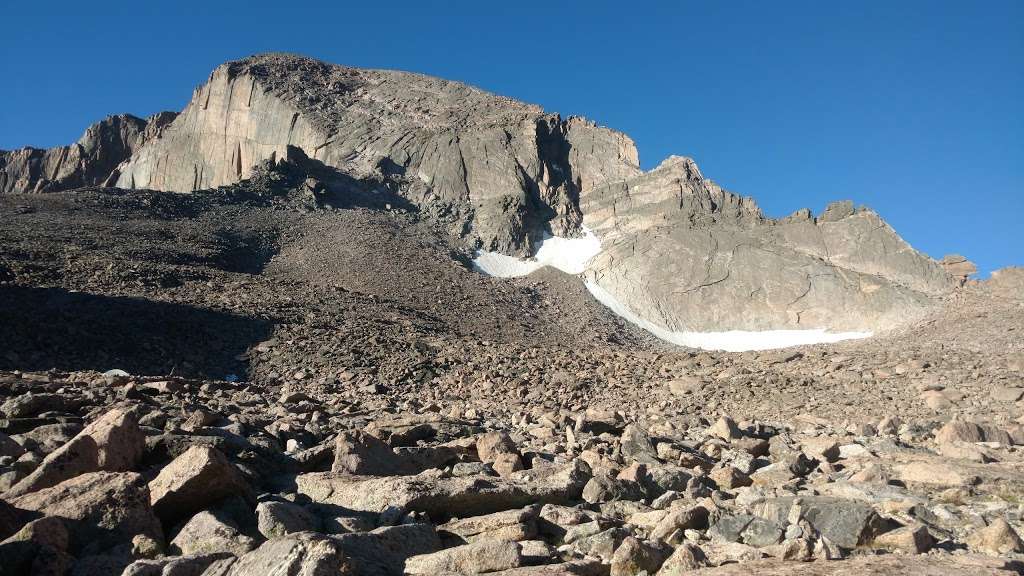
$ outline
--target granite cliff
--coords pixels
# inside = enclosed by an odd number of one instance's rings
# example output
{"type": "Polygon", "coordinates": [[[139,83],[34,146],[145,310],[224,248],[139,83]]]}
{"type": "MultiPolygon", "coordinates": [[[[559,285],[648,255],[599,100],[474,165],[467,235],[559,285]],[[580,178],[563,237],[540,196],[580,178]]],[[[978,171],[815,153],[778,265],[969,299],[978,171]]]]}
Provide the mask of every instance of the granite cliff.
{"type": "Polygon", "coordinates": [[[683,331],[795,329],[874,330],[889,328],[920,315],[964,279],[964,265],[941,264],[914,250],[873,211],[838,202],[816,218],[806,209],[778,221],[765,217],[752,199],[731,194],[704,177],[692,160],[673,156],[646,174],[640,171],[636,146],[626,135],[579,118],[546,113],[540,108],[458,83],[412,73],[352,68],[287,54],[263,54],[220,65],[194,93],[181,115],[163,113],[145,121],[129,116],[113,116],[90,128],[76,145],[48,150],[25,149],[0,155],[0,191],[45,192],[98,184],[186,193],[234,184],[252,176],[256,167],[288,161],[317,176],[311,186],[344,205],[360,195],[376,198],[376,208],[398,203],[421,213],[476,249],[523,257],[533,256],[545,235],[576,237],[588,226],[602,242],[602,252],[587,266],[586,277],[631,311],[665,330],[683,331]]]}

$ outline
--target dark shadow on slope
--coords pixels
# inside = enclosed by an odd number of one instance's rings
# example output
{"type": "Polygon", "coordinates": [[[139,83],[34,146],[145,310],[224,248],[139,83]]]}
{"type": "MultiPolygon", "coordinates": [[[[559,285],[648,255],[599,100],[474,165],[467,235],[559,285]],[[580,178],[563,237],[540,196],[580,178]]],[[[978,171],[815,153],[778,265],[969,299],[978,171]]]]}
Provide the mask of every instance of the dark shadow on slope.
{"type": "Polygon", "coordinates": [[[252,345],[269,338],[273,325],[268,321],[178,304],[159,302],[139,298],[113,297],[71,292],[57,288],[33,288],[18,286],[0,286],[0,369],[43,370],[94,370],[103,371],[118,368],[137,375],[176,375],[222,379],[230,373],[246,378],[248,364],[243,355],[252,345]]]}
{"type": "Polygon", "coordinates": [[[209,263],[225,271],[255,275],[261,273],[267,264],[278,252],[278,237],[276,233],[251,233],[243,231],[228,229],[218,229],[214,234],[218,250],[217,254],[210,259],[209,263]]]}
{"type": "MultiPolygon", "coordinates": [[[[303,191],[309,194],[319,206],[329,205],[335,208],[353,208],[360,207],[380,210],[388,207],[410,211],[418,210],[417,206],[404,197],[397,193],[398,184],[392,181],[369,178],[356,178],[338,169],[308,156],[300,148],[289,146],[287,150],[287,161],[278,166],[278,169],[292,172],[292,177],[296,174],[311,177],[319,181],[322,187],[311,189],[300,186],[303,191]]],[[[384,173],[393,176],[403,173],[397,171],[397,164],[391,162],[394,166],[379,166],[384,173]]]]}

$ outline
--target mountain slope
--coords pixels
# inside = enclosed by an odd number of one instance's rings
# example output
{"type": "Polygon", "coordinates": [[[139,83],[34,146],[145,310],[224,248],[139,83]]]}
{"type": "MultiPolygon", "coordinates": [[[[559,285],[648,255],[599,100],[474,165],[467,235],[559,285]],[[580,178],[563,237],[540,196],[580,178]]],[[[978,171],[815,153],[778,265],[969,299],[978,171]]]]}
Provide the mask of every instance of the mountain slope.
{"type": "Polygon", "coordinates": [[[852,203],[834,203],[816,219],[806,209],[780,221],[765,218],[753,200],[729,193],[703,177],[691,159],[673,157],[654,170],[628,180],[600,186],[583,196],[581,203],[585,224],[601,237],[604,250],[588,265],[588,278],[646,320],[673,331],[754,330],[816,328],[836,330],[875,330],[889,328],[920,315],[954,285],[940,264],[913,249],[873,211],[853,208],[852,203]]]}
{"type": "Polygon", "coordinates": [[[596,183],[638,174],[636,148],[626,136],[573,117],[565,121],[538,108],[458,83],[405,72],[355,69],[290,55],[267,54],[225,64],[214,71],[164,137],[145,146],[123,168],[116,185],[126,188],[145,188],[183,192],[229,184],[246,178],[261,160],[285,158],[288,146],[299,148],[312,160],[384,189],[396,191],[423,210],[448,223],[454,233],[468,232],[488,249],[527,255],[549,224],[562,235],[579,231],[578,194],[596,183]]]}
{"type": "Polygon", "coordinates": [[[149,122],[114,116],[90,131],[80,144],[48,151],[14,152],[0,158],[5,192],[58,190],[107,182],[122,188],[188,192],[239,183],[266,166],[286,162],[310,175],[307,185],[322,206],[400,207],[414,210],[469,246],[488,252],[525,257],[535,255],[544,236],[579,237],[587,225],[604,248],[586,269],[588,280],[642,320],[668,331],[815,329],[873,331],[889,328],[921,315],[957,284],[940,264],[913,249],[874,212],[838,203],[816,219],[805,209],[782,221],[765,218],[753,200],[729,193],[703,177],[693,161],[673,156],[651,172],[640,172],[636,147],[627,136],[576,117],[565,119],[536,107],[454,82],[411,73],[343,67],[289,54],[262,54],[218,66],[176,119],[164,114],[149,122]]]}

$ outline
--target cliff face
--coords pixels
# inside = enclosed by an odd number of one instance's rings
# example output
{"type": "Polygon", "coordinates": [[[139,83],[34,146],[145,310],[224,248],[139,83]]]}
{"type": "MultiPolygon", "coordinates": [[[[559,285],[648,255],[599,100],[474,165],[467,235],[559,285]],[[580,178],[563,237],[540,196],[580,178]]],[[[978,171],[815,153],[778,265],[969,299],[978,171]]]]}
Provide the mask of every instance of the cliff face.
{"type": "Polygon", "coordinates": [[[673,157],[646,174],[598,187],[581,197],[584,223],[602,239],[604,251],[589,264],[588,277],[640,316],[672,331],[697,331],[826,328],[837,330],[873,330],[891,327],[920,314],[932,304],[932,299],[951,290],[953,281],[936,261],[914,250],[871,210],[854,208],[851,202],[833,204],[816,219],[806,209],[780,221],[765,218],[752,199],[731,194],[703,177],[692,160],[673,157]]]}
{"type": "Polygon", "coordinates": [[[527,256],[549,222],[556,234],[576,234],[580,221],[578,194],[606,181],[639,174],[636,148],[627,136],[576,118],[565,120],[528,105],[455,82],[409,73],[348,68],[290,55],[261,55],[222,65],[217,68],[162,137],[147,144],[123,167],[116,185],[126,188],[145,188],[183,192],[229,184],[245,178],[252,167],[263,160],[284,158],[288,145],[301,149],[309,158],[358,179],[374,181],[396,191],[428,213],[450,224],[452,231],[477,238],[483,248],[527,256]]]}
{"type": "Polygon", "coordinates": [[[125,161],[146,142],[157,137],[176,115],[170,112],[163,112],[144,120],[130,115],[114,115],[90,126],[75,144],[48,149],[41,149],[28,147],[12,151],[0,151],[0,193],[21,193],[59,191],[85,186],[99,185],[116,180],[116,168],[125,161]]]}
{"type": "Polygon", "coordinates": [[[705,178],[692,160],[673,156],[651,172],[640,172],[636,148],[628,136],[579,118],[544,113],[542,109],[455,82],[404,72],[348,68],[294,55],[265,54],[223,64],[195,92],[182,114],[163,113],[147,120],[115,115],[91,127],[77,144],[49,150],[26,149],[0,153],[0,192],[40,192],[103,184],[183,193],[235,183],[250,176],[255,165],[284,160],[295,161],[323,187],[339,198],[372,197],[374,206],[400,199],[481,249],[519,256],[532,256],[543,233],[577,237],[585,224],[602,240],[603,252],[589,264],[588,278],[638,315],[667,329],[682,331],[753,330],[787,328],[876,329],[889,327],[920,314],[956,284],[948,269],[910,247],[874,212],[838,202],[816,218],[806,209],[780,221],[766,218],[753,200],[729,193],[705,178]]]}

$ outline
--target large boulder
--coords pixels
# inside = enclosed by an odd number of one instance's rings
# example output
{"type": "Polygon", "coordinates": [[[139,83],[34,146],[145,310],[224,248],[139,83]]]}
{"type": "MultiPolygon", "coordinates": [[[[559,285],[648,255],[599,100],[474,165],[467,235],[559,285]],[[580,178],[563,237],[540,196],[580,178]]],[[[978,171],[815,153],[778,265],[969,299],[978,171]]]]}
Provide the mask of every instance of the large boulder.
{"type": "Polygon", "coordinates": [[[132,413],[125,409],[113,409],[89,425],[70,441],[48,455],[33,472],[13,486],[4,496],[10,498],[51,486],[84,473],[99,471],[129,471],[137,465],[145,450],[145,437],[132,413]]]}
{"type": "Polygon", "coordinates": [[[505,511],[459,519],[455,519],[440,526],[439,530],[445,533],[450,533],[468,542],[488,539],[493,540],[506,540],[519,541],[533,539],[537,534],[538,530],[536,521],[539,510],[535,505],[522,509],[505,511]]]}
{"type": "Polygon", "coordinates": [[[256,549],[240,557],[225,574],[231,576],[246,576],[258,574],[348,575],[353,576],[368,574],[401,574],[407,557],[435,552],[440,548],[440,542],[432,526],[425,524],[412,524],[378,529],[368,532],[329,536],[312,532],[301,532],[269,540],[256,549]]]}
{"type": "Polygon", "coordinates": [[[94,472],[80,475],[56,485],[10,499],[10,504],[19,509],[66,519],[72,541],[71,550],[84,550],[97,553],[116,545],[123,545],[139,535],[157,542],[163,542],[162,526],[150,507],[148,489],[142,477],[137,473],[94,472]]]}
{"type": "Polygon", "coordinates": [[[137,560],[125,568],[121,576],[198,576],[208,574],[216,575],[234,562],[235,557],[227,553],[213,553],[211,554],[200,554],[154,559],[147,559],[137,560]]]}
{"type": "Polygon", "coordinates": [[[150,498],[154,510],[159,517],[166,522],[172,522],[189,516],[228,496],[249,494],[249,487],[238,471],[218,449],[208,446],[195,445],[190,448],[162,469],[158,475],[149,484],[150,498]]]}
{"type": "Polygon", "coordinates": [[[485,539],[473,543],[455,547],[428,554],[411,557],[405,562],[405,574],[425,574],[429,575],[446,573],[461,574],[479,574],[517,568],[523,565],[523,557],[520,544],[514,541],[485,539]]]}
{"type": "Polygon", "coordinates": [[[185,523],[171,541],[169,547],[172,552],[184,555],[197,555],[227,553],[239,556],[251,550],[256,547],[256,540],[242,533],[234,523],[209,511],[204,511],[195,515],[185,523]]]}
{"type": "Polygon", "coordinates": [[[361,431],[343,431],[335,440],[333,472],[361,475],[388,475],[401,474],[409,468],[405,461],[393,452],[391,447],[375,436],[361,431]]]}
{"type": "Polygon", "coordinates": [[[960,576],[1011,576],[1018,573],[1008,562],[968,556],[943,555],[939,556],[905,556],[892,554],[877,556],[860,556],[841,561],[822,560],[811,562],[797,562],[779,559],[767,559],[736,563],[730,563],[717,567],[681,572],[662,571],[666,574],[685,574],[689,576],[747,576],[753,574],[760,576],[845,576],[853,574],[868,575],[935,576],[953,574],[960,576]]]}
{"type": "Polygon", "coordinates": [[[996,518],[987,526],[979,529],[968,536],[966,542],[970,548],[988,554],[999,556],[1024,553],[1024,544],[1014,528],[1004,518],[996,518]]]}
{"type": "Polygon", "coordinates": [[[310,532],[306,532],[269,540],[254,550],[240,557],[231,566],[228,575],[239,576],[261,574],[354,574],[353,569],[337,541],[328,536],[310,532]]]}
{"type": "Polygon", "coordinates": [[[751,508],[754,514],[771,522],[777,526],[784,526],[795,519],[806,520],[816,532],[842,548],[853,549],[872,540],[876,536],[886,529],[886,524],[870,505],[856,500],[821,496],[808,496],[804,497],[783,497],[768,499],[757,503],[751,508]]]}
{"type": "Polygon", "coordinates": [[[336,505],[358,511],[378,512],[390,506],[426,513],[435,519],[473,516],[523,507],[539,503],[573,503],[579,500],[584,486],[589,478],[589,471],[584,463],[576,461],[566,466],[516,472],[505,478],[474,476],[443,478],[425,475],[413,476],[367,477],[328,473],[300,474],[296,479],[298,490],[316,502],[336,505]]]}

